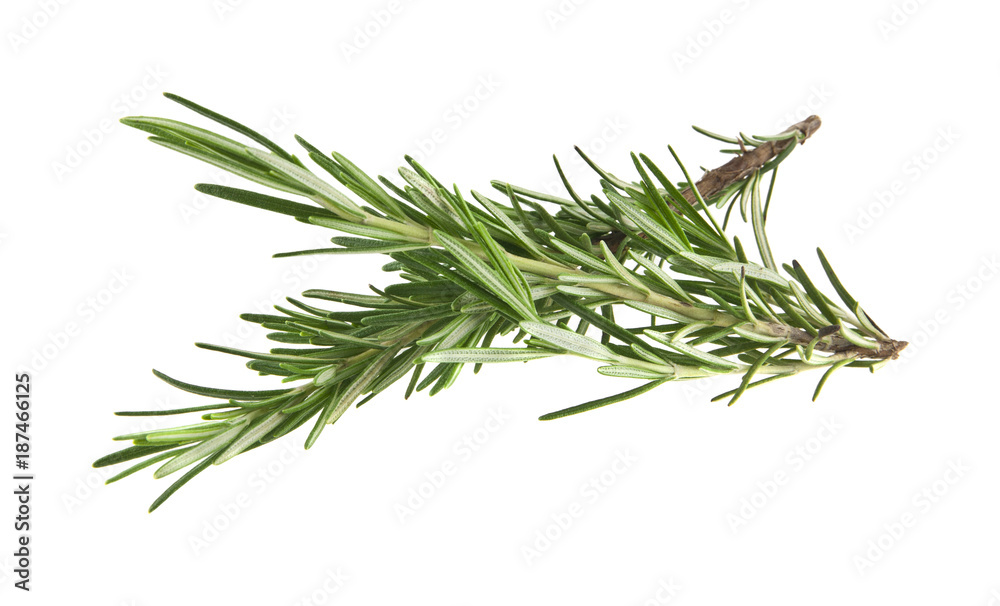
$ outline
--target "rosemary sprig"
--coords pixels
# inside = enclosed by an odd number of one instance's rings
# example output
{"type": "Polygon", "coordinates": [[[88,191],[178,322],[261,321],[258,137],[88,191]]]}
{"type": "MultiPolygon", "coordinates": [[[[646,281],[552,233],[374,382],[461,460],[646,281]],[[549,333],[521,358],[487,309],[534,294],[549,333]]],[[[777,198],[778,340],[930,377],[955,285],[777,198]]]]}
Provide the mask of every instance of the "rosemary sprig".
{"type": "Polygon", "coordinates": [[[874,369],[895,356],[907,343],[889,339],[849,294],[820,250],[820,263],[844,306],[821,293],[800,263],[776,266],[764,227],[778,165],[820,127],[815,115],[775,136],[732,138],[696,130],[737,147],[733,159],[703,175],[696,185],[672,148],[671,154],[685,180],[676,184],[646,154],[632,155],[638,179],[625,182],[580,153],[597,175],[603,196],[580,197],[555,161],[568,197],[554,196],[496,181],[497,197],[446,187],[411,157],[399,172],[400,182],[371,178],[339,153],[326,154],[298,136],[306,155],[344,189],[321,178],[295,156],[246,126],[172,94],[167,97],[266,148],[250,146],[201,128],[164,118],[132,117],[121,121],[149,133],[152,141],[303,201],[220,185],[198,184],[199,192],[266,210],[345,234],[331,237],[333,247],[280,253],[276,255],[381,253],[392,259],[382,269],[399,275],[396,284],[366,294],[311,289],[271,314],[245,314],[240,318],[263,326],[277,346],[264,353],[201,343],[199,347],[250,359],[246,366],[262,375],[280,376],[286,388],[251,391],[196,386],[154,371],[159,378],[180,389],[216,400],[213,404],[167,411],[122,412],[129,416],[203,413],[199,423],[117,437],[132,444],[95,462],[98,467],[139,460],[109,482],[158,463],[154,478],[191,468],[153,503],[150,512],[199,472],[309,425],[306,449],[352,406],[360,406],[408,375],[405,397],[426,389],[432,395],[452,385],[466,365],[527,361],[560,354],[597,360],[600,374],[643,381],[639,387],[541,416],[546,421],[636,397],[665,382],[725,374],[741,377],[738,388],[720,395],[732,406],[748,388],[808,370],[824,370],[813,399],[834,371],[844,366],[874,369]],[[761,263],[750,262],[740,240],[725,233],[728,215],[738,203],[753,232],[761,263]],[[627,325],[616,320],[626,308],[649,316],[649,324],[627,325]],[[722,227],[710,212],[729,204],[722,227]],[[512,344],[494,346],[495,338],[513,335],[512,344]],[[322,302],[344,304],[356,310],[328,309],[322,302]],[[761,182],[771,172],[766,199],[761,194],[761,182]]]}

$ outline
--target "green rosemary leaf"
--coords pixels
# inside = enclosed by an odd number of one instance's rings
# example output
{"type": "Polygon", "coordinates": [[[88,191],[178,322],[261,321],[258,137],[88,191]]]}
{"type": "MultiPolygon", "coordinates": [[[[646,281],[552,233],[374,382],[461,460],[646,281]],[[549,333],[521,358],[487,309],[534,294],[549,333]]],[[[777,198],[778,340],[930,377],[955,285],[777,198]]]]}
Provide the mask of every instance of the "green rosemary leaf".
{"type": "Polygon", "coordinates": [[[359,206],[329,184],[301,166],[288,161],[277,155],[248,147],[247,152],[256,160],[268,166],[273,171],[306,188],[316,197],[312,198],[339,216],[348,216],[363,219],[368,216],[359,206]]]}
{"type": "Polygon", "coordinates": [[[379,372],[395,355],[401,347],[397,345],[379,354],[361,373],[359,373],[343,392],[339,393],[329,400],[317,419],[316,424],[306,440],[304,448],[308,450],[313,446],[326,425],[335,423],[359,396],[366,391],[379,372]]]}
{"type": "Polygon", "coordinates": [[[727,326],[711,332],[708,332],[701,336],[688,342],[689,345],[694,346],[700,345],[706,343],[714,343],[724,338],[733,332],[732,326],[727,326]]]}
{"type": "Polygon", "coordinates": [[[206,440],[170,460],[154,472],[154,478],[158,479],[164,477],[224,448],[234,440],[244,428],[244,422],[206,440]]]}
{"type": "Polygon", "coordinates": [[[647,295],[652,291],[634,275],[620,263],[604,241],[600,241],[600,245],[602,250],[606,265],[628,285],[647,295]]]}
{"type": "Polygon", "coordinates": [[[221,408],[232,408],[234,405],[225,401],[224,403],[214,404],[192,407],[164,410],[128,411],[121,411],[113,413],[117,416],[130,417],[163,416],[176,415],[209,410],[217,410],[221,408]]]}
{"type": "Polygon", "coordinates": [[[396,304],[382,296],[363,295],[337,291],[317,289],[312,289],[303,292],[302,296],[341,303],[368,308],[388,308],[395,307],[396,304]]]}
{"type": "MultiPolygon", "coordinates": [[[[492,215],[496,218],[527,252],[537,259],[544,261],[549,259],[545,252],[520,229],[516,226],[512,220],[489,199],[475,191],[471,191],[473,197],[492,215]]],[[[513,192],[509,190],[509,196],[513,197],[513,192]]]]}
{"type": "Polygon", "coordinates": [[[760,254],[765,267],[776,272],[776,267],[764,227],[764,221],[761,203],[760,188],[759,184],[760,178],[760,173],[758,172],[755,177],[752,185],[751,204],[752,223],[760,254]]]}
{"type": "MultiPolygon", "coordinates": [[[[775,380],[788,377],[795,373],[787,372],[789,373],[784,373],[776,374],[750,383],[745,387],[748,389],[762,385],[775,380]]],[[[719,394],[711,399],[712,402],[716,402],[731,396],[740,391],[740,387],[719,394]]]]}
{"type": "Polygon", "coordinates": [[[615,208],[619,210],[629,218],[648,237],[664,246],[672,252],[681,252],[686,251],[686,247],[672,234],[665,228],[658,224],[649,217],[633,202],[611,191],[605,192],[615,208]]]}
{"type": "Polygon", "coordinates": [[[183,442],[193,440],[200,440],[224,430],[228,425],[222,421],[217,423],[200,423],[151,431],[145,431],[113,437],[115,441],[132,440],[136,444],[157,444],[171,442],[183,442]]]}
{"type": "Polygon", "coordinates": [[[425,213],[428,219],[424,221],[431,228],[465,236],[467,232],[464,226],[454,219],[458,216],[441,198],[434,189],[424,181],[415,173],[402,167],[399,171],[406,181],[413,180],[423,185],[420,189],[411,185],[405,191],[407,199],[415,206],[425,213]],[[436,201],[426,195],[425,191],[430,192],[440,201],[436,201]]]}
{"type": "Polygon", "coordinates": [[[372,396],[379,394],[404,376],[413,369],[419,358],[431,348],[427,347],[413,347],[408,351],[396,356],[391,363],[377,380],[372,384],[371,391],[372,396]]]}
{"type": "Polygon", "coordinates": [[[688,250],[693,250],[687,235],[676,217],[675,212],[656,189],[638,157],[633,152],[631,156],[633,163],[640,175],[644,196],[649,199],[655,212],[667,225],[688,250]]]}
{"type": "Polygon", "coordinates": [[[502,193],[506,193],[507,186],[510,186],[514,193],[520,196],[557,204],[564,206],[569,205],[570,201],[554,195],[531,190],[520,186],[516,186],[502,181],[495,180],[490,182],[492,186],[502,193]]]}
{"type": "Polygon", "coordinates": [[[876,342],[866,339],[846,325],[843,321],[839,321],[839,334],[846,340],[858,347],[874,350],[878,349],[878,344],[876,342]]]}
{"type": "Polygon", "coordinates": [[[557,327],[548,323],[529,321],[521,321],[520,325],[521,329],[535,337],[574,354],[593,359],[614,362],[619,361],[619,357],[606,347],[593,339],[566,329],[557,327]]]}
{"type": "Polygon", "coordinates": [[[826,257],[820,248],[817,248],[817,253],[824,270],[829,280],[838,294],[844,302],[849,310],[853,310],[858,306],[858,302],[853,298],[843,285],[832,268],[826,257]]]}
{"type": "Polygon", "coordinates": [[[599,222],[605,221],[608,217],[599,215],[579,197],[569,182],[565,175],[557,158],[553,154],[553,161],[560,179],[574,203],[585,213],[589,215],[599,222]]]}
{"type": "Polygon", "coordinates": [[[740,209],[741,217],[745,223],[748,221],[747,212],[747,208],[753,194],[753,190],[759,171],[756,171],[749,176],[740,192],[740,209]]]}
{"type": "Polygon", "coordinates": [[[646,270],[646,275],[651,275],[663,284],[674,294],[690,304],[696,302],[674,279],[657,265],[649,259],[631,249],[628,254],[632,259],[646,270]]]}
{"type": "Polygon", "coordinates": [[[705,240],[718,246],[728,248],[728,244],[725,239],[723,230],[717,226],[710,225],[698,211],[656,165],[644,154],[639,154],[643,162],[649,168],[653,175],[663,187],[681,214],[689,219],[705,240]]]}
{"type": "Polygon", "coordinates": [[[149,467],[163,460],[187,451],[190,448],[180,448],[177,450],[173,450],[157,454],[141,462],[136,464],[109,478],[105,481],[105,485],[109,485],[133,474],[141,470],[149,467]]]}
{"type": "MultiPolygon", "coordinates": [[[[807,320],[802,316],[788,298],[778,291],[771,291],[772,296],[777,300],[777,304],[788,316],[788,323],[794,326],[805,330],[811,335],[815,336],[818,330],[807,320]]],[[[794,284],[790,284],[794,293],[795,288],[794,284]]]]}
{"type": "Polygon", "coordinates": [[[262,390],[254,391],[232,390],[203,387],[183,382],[172,378],[154,369],[153,371],[154,375],[169,384],[181,390],[200,395],[219,398],[249,400],[260,400],[291,392],[294,388],[274,390],[262,390]]]}
{"type": "Polygon", "coordinates": [[[835,362],[827,371],[825,371],[818,383],[812,397],[812,401],[815,402],[819,396],[822,389],[828,379],[835,371],[852,362],[851,358],[835,362]]]}
{"type": "MultiPolygon", "coordinates": [[[[343,220],[326,216],[317,216],[309,216],[309,222],[324,227],[356,235],[379,240],[384,240],[406,242],[414,242],[412,238],[386,227],[379,227],[368,224],[358,223],[343,220]]],[[[390,222],[387,224],[391,227],[395,222],[390,222]]],[[[404,227],[400,223],[399,227],[404,227]]]]}
{"type": "MultiPolygon", "coordinates": [[[[440,264],[432,255],[434,251],[415,251],[408,253],[401,253],[401,257],[409,262],[420,265],[435,272],[435,278],[439,275],[480,299],[491,304],[497,310],[513,319],[515,318],[508,305],[494,294],[472,279],[457,271],[448,269],[440,264]]],[[[447,260],[450,266],[451,261],[447,260]]]]}
{"type": "Polygon", "coordinates": [[[858,303],[852,310],[859,321],[864,328],[869,331],[872,335],[876,335],[885,338],[889,338],[871,319],[858,303]]]}
{"type": "Polygon", "coordinates": [[[611,396],[595,400],[540,416],[538,420],[545,421],[552,420],[584,412],[633,398],[649,391],[657,387],[669,379],[660,379],[651,381],[645,385],[611,396]]]}
{"type": "Polygon", "coordinates": [[[723,142],[735,145],[739,144],[739,140],[735,138],[725,136],[718,134],[712,132],[697,126],[692,126],[693,129],[701,134],[709,137],[723,142]]]}
{"type": "Polygon", "coordinates": [[[93,463],[93,468],[100,468],[118,464],[124,462],[149,455],[159,453],[165,450],[169,450],[177,448],[177,444],[166,444],[164,445],[153,445],[131,446],[100,458],[93,463]]]}
{"type": "Polygon", "coordinates": [[[751,380],[754,375],[770,358],[775,352],[787,342],[783,340],[775,343],[769,347],[767,351],[754,362],[753,362],[744,375],[740,386],[733,395],[727,405],[731,407],[748,388],[751,380]]]}
{"type": "Polygon", "coordinates": [[[712,323],[706,322],[694,322],[679,329],[671,335],[670,340],[675,343],[679,342],[690,334],[710,328],[714,326],[712,323]]]}
{"type": "Polygon", "coordinates": [[[421,362],[430,363],[492,363],[521,362],[555,356],[556,352],[537,349],[523,348],[455,348],[434,351],[421,356],[421,362]]]}
{"type": "Polygon", "coordinates": [[[331,218],[335,216],[322,207],[303,204],[280,198],[242,189],[214,184],[200,183],[195,185],[195,189],[201,193],[225,200],[306,220],[313,216],[331,218]]]}
{"type": "Polygon", "coordinates": [[[600,297],[605,294],[600,291],[585,287],[562,285],[556,287],[557,291],[566,294],[579,297],[600,297]]]}
{"type": "Polygon", "coordinates": [[[752,325],[750,327],[743,325],[737,324],[730,327],[732,331],[740,336],[753,341],[764,343],[773,343],[785,340],[783,338],[761,333],[753,330],[752,325]]]}
{"type": "Polygon", "coordinates": [[[763,211],[763,219],[765,223],[767,219],[775,183],[778,171],[778,166],[775,166],[772,171],[763,211]]]}
{"type": "Polygon", "coordinates": [[[309,192],[305,189],[279,177],[263,172],[254,165],[239,163],[226,156],[211,152],[199,147],[194,147],[183,142],[154,136],[150,137],[150,141],[167,148],[189,156],[232,173],[251,181],[283,192],[307,196],[309,192]]]}
{"type": "Polygon", "coordinates": [[[624,281],[619,277],[603,274],[588,274],[566,273],[557,275],[557,279],[562,282],[568,282],[578,284],[620,284],[624,281]]]}
{"type": "Polygon", "coordinates": [[[558,304],[573,312],[578,317],[592,325],[603,332],[616,338],[627,344],[641,346],[645,345],[638,337],[613,321],[581,304],[570,297],[558,295],[553,300],[558,304]]]}
{"type": "Polygon", "coordinates": [[[340,393],[336,393],[328,398],[316,420],[312,429],[307,437],[304,447],[308,451],[315,443],[319,436],[325,428],[330,418],[332,418],[338,407],[339,397],[340,393]]]}
{"type": "Polygon", "coordinates": [[[597,370],[601,375],[624,378],[630,378],[650,380],[657,380],[666,379],[672,375],[672,371],[668,367],[664,367],[664,372],[659,372],[637,367],[622,365],[599,366],[597,370]]]}
{"type": "Polygon", "coordinates": [[[333,248],[311,249],[278,253],[274,254],[272,258],[282,258],[320,254],[387,254],[427,248],[429,244],[391,242],[383,242],[375,240],[368,240],[357,238],[333,238],[334,243],[345,245],[345,248],[333,248]]]}
{"type": "Polygon", "coordinates": [[[204,343],[196,342],[195,346],[203,349],[244,357],[275,362],[287,362],[297,364],[322,364],[326,362],[319,360],[302,356],[278,355],[241,350],[234,348],[204,343]]]}
{"type": "Polygon", "coordinates": [[[463,364],[443,364],[439,366],[443,371],[429,392],[428,396],[433,396],[452,385],[464,366],[463,364]]]}
{"type": "Polygon", "coordinates": [[[287,415],[282,415],[280,410],[276,409],[253,420],[218,456],[213,458],[213,465],[219,465],[239,454],[257,442],[287,419],[287,415]]]}
{"type": "Polygon", "coordinates": [[[163,492],[149,507],[148,512],[151,513],[157,509],[171,496],[180,488],[187,483],[197,475],[206,469],[211,463],[213,457],[209,456],[186,473],[163,492]]]}
{"type": "Polygon", "coordinates": [[[533,311],[531,290],[524,275],[514,265],[508,257],[506,253],[490,235],[486,227],[481,223],[477,222],[471,225],[470,231],[482,248],[493,267],[499,271],[508,285],[512,288],[514,296],[526,306],[533,311]]]}
{"type": "Polygon", "coordinates": [[[260,144],[289,161],[293,162],[297,161],[294,157],[279,146],[263,135],[247,127],[242,124],[177,95],[165,91],[163,95],[167,98],[210,119],[239,133],[244,135],[260,144]]]}
{"type": "Polygon", "coordinates": [[[789,145],[772,159],[765,163],[760,169],[762,173],[767,172],[778,167],[778,166],[798,145],[789,145]]]}
{"type": "Polygon", "coordinates": [[[337,385],[325,385],[323,386],[317,386],[300,400],[282,408],[282,412],[287,415],[290,415],[301,411],[310,409],[317,405],[326,397],[331,394],[337,385]]]}
{"type": "Polygon", "coordinates": [[[122,123],[134,128],[145,131],[157,137],[168,138],[172,141],[183,141],[189,144],[193,144],[216,153],[251,160],[250,152],[252,148],[228,138],[202,128],[178,121],[169,119],[152,117],[129,117],[120,119],[122,123]]]}
{"type": "Polygon", "coordinates": [[[802,267],[798,262],[793,260],[793,266],[794,274],[805,289],[811,300],[821,312],[824,318],[832,324],[839,324],[839,319],[827,303],[825,297],[821,294],[807,275],[802,267]]]}
{"type": "Polygon", "coordinates": [[[339,163],[322,152],[303,138],[296,134],[296,139],[307,151],[310,158],[325,171],[332,176],[339,182],[364,200],[390,216],[403,220],[407,218],[411,209],[402,206],[359,169],[341,156],[339,157],[348,164],[339,163]]]}
{"type": "Polygon", "coordinates": [[[398,312],[387,313],[383,313],[375,315],[370,315],[364,318],[363,323],[367,326],[381,326],[416,323],[443,318],[450,317],[455,314],[450,305],[444,304],[435,306],[398,312]]]}
{"type": "Polygon", "coordinates": [[[501,299],[517,313],[523,317],[537,317],[537,313],[532,306],[517,295],[511,285],[500,275],[477,257],[459,240],[443,232],[435,231],[435,238],[441,241],[445,248],[457,258],[461,264],[474,273],[491,292],[501,299]]]}
{"type": "Polygon", "coordinates": [[[787,280],[776,272],[764,267],[749,263],[723,262],[711,266],[712,271],[723,273],[731,273],[738,277],[742,271],[747,277],[766,282],[786,289],[790,288],[787,280]]]}
{"type": "Polygon", "coordinates": [[[666,337],[655,331],[646,329],[643,333],[650,338],[678,352],[694,359],[703,364],[726,369],[734,369],[740,367],[737,363],[698,349],[683,342],[676,342],[666,337]]]}
{"type": "Polygon", "coordinates": [[[362,186],[366,190],[371,193],[374,198],[373,203],[378,202],[381,209],[398,218],[404,218],[405,214],[398,201],[394,199],[381,188],[378,183],[348,159],[337,152],[333,152],[332,156],[336,162],[362,186]]]}
{"type": "Polygon", "coordinates": [[[559,240],[553,240],[552,244],[572,260],[572,262],[582,267],[608,275],[612,273],[609,267],[597,257],[570,244],[559,240]]]}
{"type": "Polygon", "coordinates": [[[320,402],[315,402],[308,407],[293,412],[291,411],[285,412],[286,419],[283,424],[274,429],[272,433],[264,438],[259,442],[247,448],[246,452],[255,448],[263,444],[280,438],[294,431],[303,425],[319,412],[320,402]]]}
{"type": "Polygon", "coordinates": [[[659,317],[686,324],[698,321],[694,318],[667,308],[647,303],[636,301],[626,301],[625,305],[632,308],[654,316],[659,317]]]}

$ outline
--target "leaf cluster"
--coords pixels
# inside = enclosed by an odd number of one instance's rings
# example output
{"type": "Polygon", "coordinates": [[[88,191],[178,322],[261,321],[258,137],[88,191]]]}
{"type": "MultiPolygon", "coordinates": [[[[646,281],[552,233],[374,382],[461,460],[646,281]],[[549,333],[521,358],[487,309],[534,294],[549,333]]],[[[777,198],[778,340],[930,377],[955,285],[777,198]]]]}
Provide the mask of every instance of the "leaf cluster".
{"type": "Polygon", "coordinates": [[[157,478],[188,469],[151,507],[151,511],[199,472],[307,426],[306,449],[350,408],[363,405],[399,381],[406,380],[405,397],[426,389],[431,396],[452,385],[469,364],[475,374],[485,364],[570,355],[597,361],[600,374],[642,381],[638,387],[541,416],[546,421],[633,398],[669,381],[733,373],[740,384],[715,398],[735,403],[747,389],[810,369],[824,369],[814,399],[833,371],[846,366],[875,368],[894,356],[906,344],[888,339],[847,291],[820,250],[819,261],[839,300],[823,295],[800,263],[777,265],[767,237],[766,223],[778,167],[814,129],[793,128],[772,137],[729,137],[698,131],[737,147],[722,150],[744,159],[761,156],[738,171],[708,172],[700,182],[723,183],[703,193],[671,147],[670,155],[682,178],[674,181],[645,154],[630,155],[636,172],[631,181],[616,177],[579,152],[594,172],[601,195],[580,195],[554,160],[567,194],[557,197],[496,180],[487,194],[446,186],[410,157],[397,180],[372,178],[339,153],[326,153],[297,136],[306,156],[338,185],[316,175],[296,156],[243,125],[178,96],[167,97],[260,145],[263,149],[179,121],[135,116],[122,122],[151,134],[150,141],[226,170],[283,194],[279,197],[247,189],[208,184],[195,186],[207,195],[281,214],[335,232],[330,247],[280,253],[274,256],[382,254],[389,258],[383,270],[396,276],[395,284],[363,294],[311,289],[267,314],[243,314],[242,319],[262,326],[275,346],[265,353],[199,343],[199,347],[247,359],[247,367],[261,375],[278,377],[285,388],[261,391],[221,389],[188,384],[156,371],[157,376],[179,389],[214,400],[211,404],[174,410],[125,412],[127,416],[202,413],[199,423],[120,436],[132,445],[96,461],[96,467],[138,461],[108,481],[113,482],[154,464],[157,478]],[[725,232],[734,208],[752,228],[757,261],[752,261],[739,238],[725,232]],[[711,210],[727,208],[721,226],[711,210]]]}

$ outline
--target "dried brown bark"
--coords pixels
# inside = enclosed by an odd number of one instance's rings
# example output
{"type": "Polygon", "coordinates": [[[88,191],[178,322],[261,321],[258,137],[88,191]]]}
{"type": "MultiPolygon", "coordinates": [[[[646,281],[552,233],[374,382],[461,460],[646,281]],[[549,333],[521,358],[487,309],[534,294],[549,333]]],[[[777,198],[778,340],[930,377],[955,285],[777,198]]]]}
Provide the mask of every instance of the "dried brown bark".
{"type": "MultiPolygon", "coordinates": [[[[737,156],[717,168],[707,171],[696,184],[697,189],[703,199],[707,200],[713,197],[731,185],[743,179],[778,155],[788,147],[797,143],[797,138],[789,138],[783,140],[767,142],[753,149],[737,156]]],[[[813,115],[787,129],[783,133],[798,131],[805,140],[812,136],[821,125],[819,116],[813,115]]],[[[610,249],[615,252],[626,237],[624,233],[616,231],[601,237],[597,240],[606,242],[610,249]]],[[[686,200],[694,205],[697,201],[697,197],[693,189],[687,187],[681,193],[686,200]]]]}
{"type": "MultiPolygon", "coordinates": [[[[730,185],[746,177],[769,161],[777,156],[789,146],[796,144],[796,137],[782,140],[767,142],[753,149],[735,157],[723,165],[705,173],[696,185],[702,197],[706,200],[714,196],[730,185]]],[[[812,136],[821,125],[819,116],[813,115],[800,122],[788,128],[784,133],[798,131],[803,137],[803,141],[812,136]]],[[[683,190],[682,195],[690,202],[694,203],[697,199],[694,192],[690,187],[683,190]]]]}

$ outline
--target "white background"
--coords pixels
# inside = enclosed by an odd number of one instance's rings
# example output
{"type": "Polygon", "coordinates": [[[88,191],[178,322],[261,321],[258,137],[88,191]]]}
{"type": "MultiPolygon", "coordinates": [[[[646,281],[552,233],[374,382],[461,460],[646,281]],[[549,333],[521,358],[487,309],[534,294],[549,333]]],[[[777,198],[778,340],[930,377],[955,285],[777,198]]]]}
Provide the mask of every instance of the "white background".
{"type": "Polygon", "coordinates": [[[185,1],[160,3],[16,1],[4,2],[2,259],[5,387],[12,393],[14,368],[34,369],[32,593],[13,588],[12,406],[3,413],[0,602],[105,604],[250,603],[619,604],[991,604],[1000,599],[1000,411],[996,394],[997,224],[997,4],[992,2],[721,0],[705,3],[376,1],[346,3],[185,1]],[[222,180],[215,170],[153,145],[115,120],[128,113],[204,121],[159,95],[175,92],[268,132],[291,148],[295,132],[375,173],[391,175],[405,153],[418,153],[441,180],[485,192],[496,178],[543,190],[555,179],[550,155],[560,154],[579,190],[597,192],[597,182],[570,157],[578,143],[614,173],[632,175],[628,151],[645,152],[668,167],[670,142],[693,169],[726,161],[690,124],[721,132],[771,134],[812,112],[823,117],[823,128],[783,166],[769,217],[775,256],[822,275],[814,250],[821,245],[854,295],[892,337],[912,341],[904,357],[877,373],[841,370],[814,405],[809,401],[817,376],[800,376],[751,391],[733,408],[708,401],[738,379],[664,386],[639,399],[557,422],[536,422],[537,415],[632,386],[630,380],[601,377],[584,361],[549,360],[470,373],[445,393],[402,400],[402,385],[339,421],[307,455],[300,450],[306,431],[205,472],[150,516],[147,505],[168,485],[143,472],[109,488],[89,463],[118,446],[109,439],[138,425],[112,411],[204,404],[154,379],[154,367],[194,383],[272,388],[233,358],[193,348],[194,340],[264,348],[263,334],[236,316],[313,286],[364,292],[368,282],[386,284],[377,258],[270,259],[273,252],[315,247],[329,233],[272,214],[196,196],[192,184],[222,180]],[[402,522],[396,509],[449,461],[458,471],[402,522]],[[477,431],[488,438],[468,459],[454,445],[477,431]],[[564,532],[551,525],[576,502],[583,511],[564,532]],[[600,478],[613,483],[595,501],[580,486],[600,478]],[[417,145],[437,129],[444,135],[433,150],[417,145]],[[504,424],[486,433],[491,411],[501,411],[504,424]],[[619,451],[632,462],[609,473],[619,451]]]}

